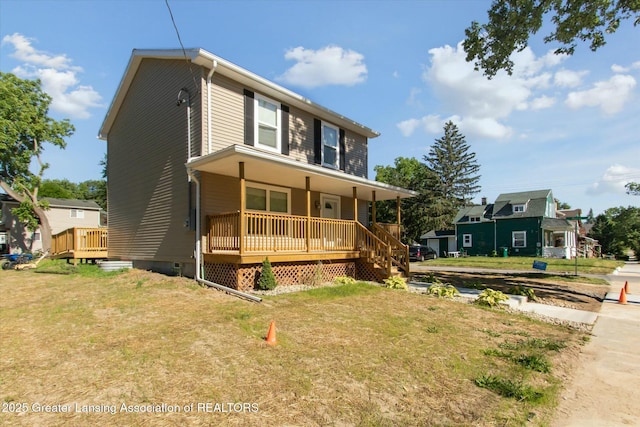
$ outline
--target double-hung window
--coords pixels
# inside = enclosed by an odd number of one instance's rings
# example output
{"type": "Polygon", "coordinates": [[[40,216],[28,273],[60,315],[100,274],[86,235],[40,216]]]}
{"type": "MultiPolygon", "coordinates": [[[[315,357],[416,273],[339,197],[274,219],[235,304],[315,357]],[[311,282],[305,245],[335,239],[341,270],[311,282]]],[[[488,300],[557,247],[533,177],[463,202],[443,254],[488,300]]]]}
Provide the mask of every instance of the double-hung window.
{"type": "Polygon", "coordinates": [[[526,231],[513,231],[512,234],[512,247],[517,248],[525,248],[526,246],[526,231]]]}
{"type": "Polygon", "coordinates": [[[280,129],[281,123],[281,119],[280,104],[263,96],[256,94],[254,99],[255,111],[255,128],[254,135],[256,135],[255,145],[259,147],[278,152],[280,151],[281,143],[280,129]]]}
{"type": "Polygon", "coordinates": [[[463,239],[462,246],[465,247],[472,247],[472,234],[463,234],[463,239]]]}
{"type": "Polygon", "coordinates": [[[339,128],[324,122],[322,122],[322,165],[332,168],[337,169],[339,168],[339,128]]]}

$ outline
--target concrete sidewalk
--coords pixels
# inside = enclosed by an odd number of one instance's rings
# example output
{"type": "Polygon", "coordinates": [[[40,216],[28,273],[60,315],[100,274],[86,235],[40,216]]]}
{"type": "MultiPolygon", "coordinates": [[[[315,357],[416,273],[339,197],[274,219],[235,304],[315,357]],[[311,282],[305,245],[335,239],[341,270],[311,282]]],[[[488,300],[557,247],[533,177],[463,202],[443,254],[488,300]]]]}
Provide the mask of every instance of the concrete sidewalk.
{"type": "Polygon", "coordinates": [[[592,339],[584,348],[580,355],[573,381],[567,384],[552,425],[557,427],[578,426],[621,426],[640,425],[640,336],[640,265],[636,263],[628,263],[616,274],[608,277],[613,289],[605,299],[592,332],[592,339]],[[619,294],[626,280],[629,284],[628,305],[618,304],[619,294]]]}

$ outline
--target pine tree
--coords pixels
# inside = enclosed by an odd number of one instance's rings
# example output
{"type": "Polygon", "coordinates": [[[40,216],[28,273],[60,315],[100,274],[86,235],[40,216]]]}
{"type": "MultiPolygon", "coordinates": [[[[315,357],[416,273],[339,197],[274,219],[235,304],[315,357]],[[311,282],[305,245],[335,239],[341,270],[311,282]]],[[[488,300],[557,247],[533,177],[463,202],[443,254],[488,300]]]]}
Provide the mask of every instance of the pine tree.
{"type": "Polygon", "coordinates": [[[444,136],[436,140],[430,150],[428,155],[424,156],[427,167],[436,177],[434,185],[435,201],[429,208],[430,215],[436,225],[436,228],[447,229],[452,227],[452,222],[458,209],[469,203],[474,195],[480,192],[480,187],[478,183],[480,179],[478,172],[480,167],[477,162],[475,153],[469,151],[469,146],[455,124],[449,120],[444,127],[444,136]]]}
{"type": "Polygon", "coordinates": [[[266,257],[262,264],[262,270],[258,280],[257,287],[260,290],[272,290],[277,286],[277,282],[270,263],[266,257]]]}

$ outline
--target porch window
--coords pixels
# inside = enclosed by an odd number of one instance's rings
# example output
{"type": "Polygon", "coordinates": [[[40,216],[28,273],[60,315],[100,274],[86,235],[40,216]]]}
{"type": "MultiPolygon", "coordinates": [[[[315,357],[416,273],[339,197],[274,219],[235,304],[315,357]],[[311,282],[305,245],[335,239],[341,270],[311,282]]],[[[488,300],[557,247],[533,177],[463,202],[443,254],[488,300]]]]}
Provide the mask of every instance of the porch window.
{"type": "Polygon", "coordinates": [[[463,241],[462,243],[463,247],[472,247],[472,234],[463,234],[463,241]]]}
{"type": "Polygon", "coordinates": [[[246,191],[246,206],[247,210],[266,211],[280,213],[290,213],[290,189],[264,185],[255,183],[247,184],[246,191]]]}
{"type": "Polygon", "coordinates": [[[526,246],[526,231],[513,231],[512,234],[512,247],[517,248],[525,248],[526,246]]]}
{"type": "Polygon", "coordinates": [[[279,104],[274,101],[257,94],[255,96],[255,124],[256,146],[273,151],[280,152],[280,108],[279,104]]]}
{"type": "Polygon", "coordinates": [[[339,129],[336,127],[322,121],[322,165],[336,169],[339,167],[339,129]]]}

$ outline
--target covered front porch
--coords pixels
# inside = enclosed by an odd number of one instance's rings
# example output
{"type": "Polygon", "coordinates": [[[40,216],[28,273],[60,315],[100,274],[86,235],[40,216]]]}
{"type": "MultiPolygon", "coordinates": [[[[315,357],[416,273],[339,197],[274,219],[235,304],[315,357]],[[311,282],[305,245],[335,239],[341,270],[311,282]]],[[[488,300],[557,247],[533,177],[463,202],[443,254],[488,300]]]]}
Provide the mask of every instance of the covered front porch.
{"type": "MultiPolygon", "coordinates": [[[[239,289],[251,289],[264,259],[268,257],[280,284],[295,284],[305,280],[305,276],[315,274],[329,280],[338,275],[348,275],[369,280],[380,280],[397,272],[409,274],[408,247],[400,241],[400,198],[414,196],[414,192],[314,165],[308,164],[252,148],[238,145],[189,162],[188,167],[201,173],[233,178],[237,185],[237,210],[225,212],[210,212],[210,207],[201,212],[204,225],[200,233],[203,275],[209,280],[239,289]],[[282,213],[248,208],[247,190],[258,184],[285,186],[290,190],[287,197],[281,195],[286,191],[277,192],[287,201],[278,205],[282,213]],[[375,200],[397,200],[397,223],[389,225],[376,223],[375,200]],[[370,216],[371,223],[367,228],[361,219],[370,216]],[[334,197],[338,204],[331,206],[334,197]],[[367,209],[371,202],[371,212],[367,209]]],[[[208,190],[205,185],[201,190],[203,198],[208,190]]]]}
{"type": "Polygon", "coordinates": [[[555,258],[570,259],[576,256],[576,251],[577,243],[575,230],[566,220],[560,219],[544,218],[542,222],[542,229],[544,238],[542,256],[548,258],[555,258]]]}

